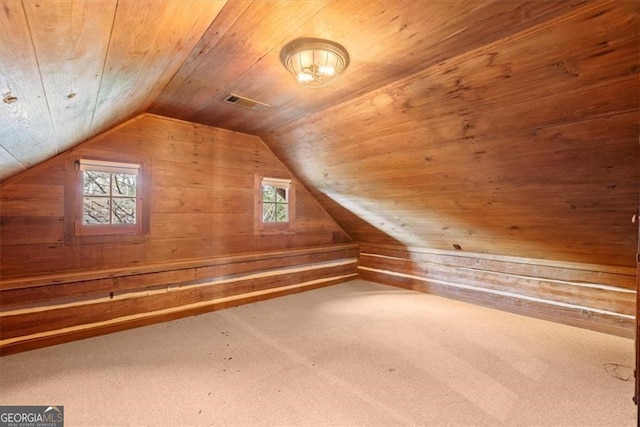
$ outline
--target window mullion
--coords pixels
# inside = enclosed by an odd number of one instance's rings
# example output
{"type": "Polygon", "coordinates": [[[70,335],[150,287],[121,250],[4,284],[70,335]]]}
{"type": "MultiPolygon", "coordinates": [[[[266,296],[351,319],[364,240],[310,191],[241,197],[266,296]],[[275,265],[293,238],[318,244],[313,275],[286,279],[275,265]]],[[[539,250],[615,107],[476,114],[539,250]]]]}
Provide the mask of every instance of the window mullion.
{"type": "Polygon", "coordinates": [[[114,173],[110,173],[109,176],[110,177],[109,184],[110,182],[109,189],[109,197],[108,204],[109,202],[110,223],[108,224],[112,225],[114,224],[114,220],[113,215],[114,217],[113,206],[114,206],[113,201],[113,187],[114,173]]]}

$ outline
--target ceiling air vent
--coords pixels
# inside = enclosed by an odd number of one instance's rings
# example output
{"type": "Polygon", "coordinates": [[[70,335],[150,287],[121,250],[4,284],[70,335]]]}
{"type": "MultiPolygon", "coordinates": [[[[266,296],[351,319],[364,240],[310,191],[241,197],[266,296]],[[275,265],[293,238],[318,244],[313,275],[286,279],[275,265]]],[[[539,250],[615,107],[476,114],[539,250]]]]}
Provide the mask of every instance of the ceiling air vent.
{"type": "Polygon", "coordinates": [[[229,103],[245,108],[256,111],[262,111],[270,108],[270,105],[235,94],[231,93],[223,100],[228,103],[229,103]]]}

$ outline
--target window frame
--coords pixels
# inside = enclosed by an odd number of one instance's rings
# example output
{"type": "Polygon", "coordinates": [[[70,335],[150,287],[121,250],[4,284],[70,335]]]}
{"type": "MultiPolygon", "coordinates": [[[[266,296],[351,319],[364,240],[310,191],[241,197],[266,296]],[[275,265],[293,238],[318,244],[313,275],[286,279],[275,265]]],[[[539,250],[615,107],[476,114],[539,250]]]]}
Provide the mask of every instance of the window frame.
{"type": "Polygon", "coordinates": [[[149,222],[150,210],[149,194],[151,190],[150,161],[146,159],[128,157],[126,161],[120,159],[91,156],[76,156],[70,158],[66,168],[65,191],[65,215],[64,219],[65,233],[65,243],[99,243],[111,241],[138,241],[146,238],[149,233],[150,226],[149,222]],[[83,224],[84,187],[83,182],[84,170],[90,170],[114,172],[137,169],[136,190],[136,224],[83,224]],[[133,164],[134,168],[128,167],[133,164]]]}
{"type": "Polygon", "coordinates": [[[254,229],[257,234],[288,234],[293,233],[293,228],[295,221],[295,186],[292,179],[272,176],[255,175],[255,197],[254,220],[254,229]],[[283,188],[287,188],[288,210],[288,222],[265,222],[263,217],[264,213],[263,184],[266,182],[274,184],[278,184],[272,186],[283,188]]]}

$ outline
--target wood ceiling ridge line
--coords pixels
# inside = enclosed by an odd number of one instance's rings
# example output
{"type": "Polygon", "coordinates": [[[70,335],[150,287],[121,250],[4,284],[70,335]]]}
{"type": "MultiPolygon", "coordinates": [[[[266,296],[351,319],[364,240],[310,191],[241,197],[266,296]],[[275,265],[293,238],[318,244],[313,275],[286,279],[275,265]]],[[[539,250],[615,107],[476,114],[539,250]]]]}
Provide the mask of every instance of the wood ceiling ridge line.
{"type": "MultiPolygon", "coordinates": [[[[289,32],[283,35],[280,40],[276,42],[274,47],[269,50],[261,56],[255,61],[254,65],[258,63],[264,59],[264,58],[273,53],[277,53],[281,48],[292,36],[293,31],[289,31],[289,32]]],[[[330,1],[325,1],[323,6],[314,12],[304,23],[300,24],[301,27],[304,27],[307,23],[311,21],[326,8],[328,7],[328,4],[333,0],[328,0],[330,1]]],[[[245,70],[229,83],[228,86],[233,86],[234,84],[238,80],[252,69],[252,66],[245,69],[245,70]]],[[[290,3],[297,0],[289,0],[289,4],[290,3]]],[[[243,11],[243,15],[246,10],[243,11]]],[[[238,19],[241,17],[239,15],[238,19]]]]}
{"type": "MultiPolygon", "coordinates": [[[[218,36],[213,44],[209,42],[214,38],[208,38],[204,46],[200,47],[199,43],[212,29],[229,3],[229,0],[225,0],[225,4],[200,37],[200,40],[185,57],[181,64],[177,67],[175,72],[162,88],[151,101],[147,103],[145,113],[152,109],[153,105],[169,86],[173,84],[183,67],[188,64],[195,64],[194,59],[206,54],[212,50],[224,37],[227,33],[246,12],[254,1],[248,2],[242,10],[222,32],[217,34],[218,36]]],[[[191,69],[182,81],[186,81],[197,71],[197,67],[191,65],[191,69]]],[[[194,26],[197,24],[194,21],[194,26]]]]}
{"type": "MultiPolygon", "coordinates": [[[[260,62],[266,57],[274,53],[276,54],[282,45],[291,38],[294,32],[288,30],[278,41],[274,43],[274,47],[269,49],[263,54],[250,66],[245,68],[241,73],[236,75],[233,79],[226,83],[225,82],[225,87],[234,87],[236,82],[242,79],[243,76],[252,71],[253,67],[260,62]]],[[[202,117],[207,111],[212,102],[220,100],[219,95],[223,91],[224,87],[220,87],[212,95],[209,100],[192,111],[187,117],[196,120],[202,117]]],[[[332,0],[321,0],[324,2],[322,6],[310,15],[305,22],[305,24],[311,21],[327,7],[332,0]]],[[[247,6],[236,18],[229,28],[230,28],[250,9],[247,6]]],[[[288,3],[292,3],[297,0],[289,0],[288,3]]],[[[189,73],[190,76],[195,70],[189,73]]],[[[252,5],[256,1],[252,0],[252,5]]],[[[266,129],[268,132],[271,128],[266,129]]],[[[180,69],[178,69],[176,73],[177,74],[180,69]]]]}
{"type": "MultiPolygon", "coordinates": [[[[154,96],[147,96],[146,102],[136,109],[138,111],[133,113],[134,115],[138,115],[147,111],[152,104],[159,95],[167,86],[188,58],[190,54],[197,46],[197,41],[187,55],[184,55],[183,60],[178,64],[174,65],[175,70],[169,79],[168,77],[165,83],[162,87],[158,87],[155,89],[156,93],[154,96]]],[[[204,13],[203,9],[197,19],[192,20],[192,25],[185,34],[190,34],[198,25],[199,20],[201,19],[204,13]]],[[[201,40],[204,34],[216,19],[214,18],[209,24],[204,32],[199,36],[198,40],[201,40]]],[[[161,38],[161,34],[159,33],[155,35],[153,46],[157,45],[157,41],[161,38]]],[[[139,74],[138,76],[136,80],[139,80],[139,74]]]]}
{"type": "Polygon", "coordinates": [[[486,47],[502,43],[506,41],[516,40],[524,38],[527,38],[533,34],[558,25],[570,20],[581,14],[585,14],[592,10],[604,7],[606,5],[614,5],[620,0],[597,0],[599,1],[586,2],[563,14],[556,16],[512,34],[483,46],[486,47]]]}

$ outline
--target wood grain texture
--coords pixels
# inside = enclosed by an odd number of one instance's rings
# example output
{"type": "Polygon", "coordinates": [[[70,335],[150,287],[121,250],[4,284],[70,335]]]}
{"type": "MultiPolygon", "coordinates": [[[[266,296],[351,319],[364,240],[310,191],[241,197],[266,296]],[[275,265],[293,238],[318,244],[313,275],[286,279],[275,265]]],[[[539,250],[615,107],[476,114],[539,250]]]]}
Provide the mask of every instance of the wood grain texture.
{"type": "Polygon", "coordinates": [[[203,37],[200,50],[196,48],[172,81],[151,106],[151,112],[203,123],[215,123],[221,127],[262,135],[267,131],[289,121],[342,103],[362,93],[378,88],[423,68],[513,33],[562,13],[584,2],[485,2],[481,4],[471,1],[417,3],[405,0],[393,2],[375,0],[363,2],[314,1],[254,2],[247,6],[243,3],[228,5],[242,11],[230,27],[227,20],[217,21],[203,37]],[[309,97],[309,91],[298,87],[283,69],[279,60],[280,49],[288,41],[305,36],[328,38],[343,44],[354,59],[338,85],[327,87],[309,97]],[[231,91],[274,105],[278,110],[258,114],[221,103],[219,99],[231,91]],[[218,78],[212,81],[205,77],[213,72],[218,78]],[[250,31],[252,37],[242,37],[250,31]]]}
{"type": "Polygon", "coordinates": [[[254,231],[255,174],[294,178],[258,137],[150,115],[143,115],[74,149],[33,168],[0,186],[0,351],[1,355],[213,310],[340,282],[356,276],[358,249],[354,244],[342,244],[350,239],[301,185],[296,187],[296,218],[300,219],[286,235],[263,235],[254,231]],[[85,156],[123,160],[144,158],[147,166],[142,176],[153,185],[149,207],[150,232],[142,238],[91,236],[90,241],[66,238],[63,223],[70,215],[65,200],[74,185],[74,159],[85,156]]]}
{"type": "Polygon", "coordinates": [[[254,232],[253,221],[254,197],[254,175],[273,173],[283,177],[291,177],[290,173],[257,137],[149,115],[145,115],[117,129],[29,171],[20,177],[0,185],[0,201],[2,229],[0,274],[3,280],[14,277],[108,268],[127,267],[240,253],[332,244],[336,234],[345,234],[301,185],[298,189],[299,197],[296,216],[299,220],[287,236],[262,236],[254,232]],[[150,207],[150,231],[146,239],[140,240],[106,238],[93,238],[86,242],[64,240],[60,221],[66,217],[64,202],[64,182],[74,165],[69,159],[91,155],[116,159],[145,157],[150,159],[152,187],[150,207]]]}
{"type": "Polygon", "coordinates": [[[359,275],[368,280],[448,297],[522,314],[628,337],[633,337],[635,320],[635,272],[631,269],[613,269],[601,266],[565,263],[547,263],[534,260],[523,260],[488,256],[476,257],[471,254],[414,249],[392,246],[363,245],[360,256],[359,275]]]}
{"type": "Polygon", "coordinates": [[[355,277],[358,251],[356,244],[232,256],[170,265],[160,265],[142,268],[68,274],[39,279],[35,282],[30,279],[14,280],[9,284],[14,288],[2,292],[0,316],[0,356],[45,346],[169,320],[330,285],[355,277]]]}
{"type": "MultiPolygon", "coordinates": [[[[166,265],[237,254],[323,246],[352,240],[375,247],[375,253],[402,261],[377,261],[382,270],[418,276],[409,286],[440,291],[494,305],[625,332],[630,326],[596,314],[593,320],[565,306],[500,297],[422,280],[427,273],[469,287],[477,278],[488,290],[569,304],[586,302],[599,310],[630,313],[625,290],[610,298],[591,287],[561,286],[560,282],[591,283],[628,290],[636,286],[627,269],[636,267],[637,231],[629,220],[638,208],[640,108],[640,2],[620,0],[442,2],[309,0],[284,1],[230,0],[226,2],[121,0],[117,2],[47,2],[25,1],[3,2],[1,62],[0,187],[1,280],[35,281],[34,277],[166,265]],[[144,240],[68,242],[61,238],[66,154],[14,175],[80,140],[89,125],[91,136],[112,129],[77,149],[81,154],[110,158],[127,154],[153,159],[151,231],[144,240]],[[348,70],[334,85],[314,92],[297,87],[278,60],[281,46],[297,36],[325,37],[345,45],[353,58],[348,70]],[[293,177],[299,189],[294,234],[258,235],[252,228],[253,174],[293,177]],[[246,111],[220,101],[232,91],[273,105],[264,112],[246,111]],[[144,110],[228,129],[224,130],[146,115],[115,129],[111,127],[144,110]]],[[[407,285],[403,277],[367,270],[371,278],[407,285]]],[[[156,273],[147,285],[176,278],[169,273],[156,273]]],[[[11,300],[25,302],[26,293],[10,288],[11,300]]],[[[51,295],[43,289],[32,297],[44,304],[51,295]]],[[[103,290],[115,284],[108,280],[95,286],[103,290]]]]}
{"type": "MultiPolygon", "coordinates": [[[[12,156],[6,158],[6,162],[12,165],[11,169],[0,168],[0,179],[6,178],[12,171],[23,170],[46,158],[54,156],[58,151],[55,143],[51,144],[49,138],[54,132],[53,126],[42,87],[37,59],[30,38],[29,28],[21,2],[3,0],[0,12],[0,32],[4,35],[12,34],[10,38],[3,36],[0,52],[0,94],[2,98],[0,105],[0,145],[12,156]],[[19,162],[20,166],[18,169],[15,161],[19,162]]],[[[6,157],[3,155],[3,165],[6,157]]]]}
{"type": "MultiPolygon", "coordinates": [[[[368,0],[353,2],[334,0],[182,2],[120,1],[114,10],[83,2],[25,2],[7,2],[3,20],[8,35],[1,74],[28,92],[28,102],[3,103],[3,148],[9,155],[0,176],[8,176],[74,142],[60,135],[60,123],[70,122],[63,130],[75,134],[93,120],[92,135],[147,109],[153,112],[258,135],[345,230],[360,241],[449,249],[456,243],[466,251],[587,263],[632,266],[637,237],[628,219],[636,209],[638,170],[639,48],[639,2],[622,0],[435,2],[368,0]],[[353,60],[337,84],[314,92],[298,88],[279,62],[281,46],[297,36],[326,37],[344,44],[353,60]],[[221,98],[232,91],[272,104],[270,109],[259,113],[223,103],[221,98]],[[73,103],[86,101],[81,95],[55,103],[74,81],[92,94],[100,82],[95,107],[85,109],[73,103]],[[104,72],[90,73],[103,57],[104,72]]],[[[226,173],[203,179],[211,149],[196,128],[184,128],[194,144],[151,144],[168,155],[158,161],[156,175],[161,188],[176,187],[175,198],[194,188],[205,190],[212,181],[217,188],[245,191],[249,185],[226,173]],[[178,165],[191,165],[179,172],[178,165]]],[[[105,152],[133,149],[149,153],[147,138],[164,138],[161,130],[150,130],[144,136],[129,128],[105,152]]],[[[234,148],[236,161],[267,171],[269,166],[248,147],[244,152],[234,148]]],[[[230,199],[217,197],[216,212],[224,212],[230,199]]],[[[182,213],[204,213],[204,207],[180,207],[182,213]]],[[[187,246],[178,251],[187,256],[187,246]]]]}
{"type": "Polygon", "coordinates": [[[95,77],[102,74],[111,34],[113,19],[117,4],[116,0],[94,1],[51,1],[25,0],[23,3],[29,25],[31,38],[38,62],[41,77],[54,130],[52,145],[56,144],[58,153],[89,139],[91,124],[90,115],[96,104],[101,81],[95,77]]]}
{"type": "Polygon", "coordinates": [[[326,280],[355,275],[355,259],[321,264],[272,269],[267,272],[258,270],[249,274],[226,278],[214,278],[202,283],[177,282],[167,286],[136,292],[123,292],[103,298],[89,299],[56,305],[35,307],[4,311],[0,315],[0,323],[2,327],[0,334],[0,343],[4,340],[99,322],[166,309],[190,305],[220,298],[245,294],[257,291],[303,283],[315,280],[326,280]]]}
{"type": "Polygon", "coordinates": [[[47,1],[25,0],[3,2],[2,21],[3,45],[1,56],[0,85],[3,101],[6,97],[9,102],[2,102],[2,123],[0,127],[2,146],[21,166],[7,160],[0,170],[0,180],[76,145],[145,110],[170,79],[224,5],[226,1],[173,1],[153,2],[103,0],[97,1],[47,1]],[[6,162],[12,168],[4,168],[6,162]]]}
{"type": "Polygon", "coordinates": [[[244,294],[225,297],[181,307],[169,309],[102,322],[33,335],[9,342],[2,346],[0,356],[5,356],[44,347],[126,330],[129,329],[177,319],[252,303],[315,289],[340,283],[352,279],[352,275],[341,277],[316,280],[309,282],[263,290],[244,294]]]}
{"type": "Polygon", "coordinates": [[[263,138],[355,240],[365,243],[385,243],[447,250],[458,244],[463,251],[629,267],[635,265],[636,233],[629,219],[637,209],[638,182],[640,81],[638,75],[639,8],[636,2],[595,2],[428,67],[399,81],[333,107],[274,128],[263,138]]]}
{"type": "Polygon", "coordinates": [[[224,5],[226,1],[196,1],[186,2],[173,0],[160,2],[154,1],[125,0],[119,2],[113,25],[109,48],[100,85],[100,90],[93,114],[91,128],[93,136],[105,131],[111,127],[147,110],[148,105],[157,96],[180,66],[224,5]]]}

